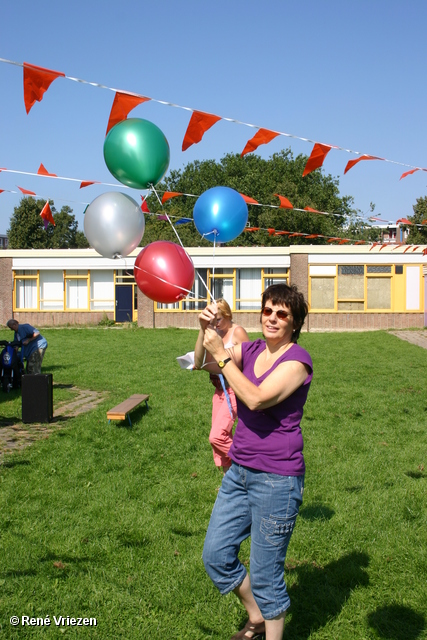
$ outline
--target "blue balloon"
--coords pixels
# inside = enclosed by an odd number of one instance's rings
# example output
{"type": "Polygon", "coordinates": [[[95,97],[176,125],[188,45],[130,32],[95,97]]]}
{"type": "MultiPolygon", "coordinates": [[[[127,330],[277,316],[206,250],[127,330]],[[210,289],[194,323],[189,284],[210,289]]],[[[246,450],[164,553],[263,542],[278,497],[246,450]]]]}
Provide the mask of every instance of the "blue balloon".
{"type": "Polygon", "coordinates": [[[193,217],[196,228],[201,235],[213,243],[226,243],[236,238],[244,229],[247,223],[248,217],[248,208],[246,203],[242,196],[236,191],[228,187],[219,186],[209,189],[202,194],[197,200],[193,210],[193,217]]]}

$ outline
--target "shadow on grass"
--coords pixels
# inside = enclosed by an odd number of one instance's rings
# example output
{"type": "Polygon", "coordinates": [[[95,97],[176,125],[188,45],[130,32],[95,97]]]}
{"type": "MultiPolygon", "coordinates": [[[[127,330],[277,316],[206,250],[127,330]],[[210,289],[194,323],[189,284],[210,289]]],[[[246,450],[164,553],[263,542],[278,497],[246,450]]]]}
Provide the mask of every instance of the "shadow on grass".
{"type": "Polygon", "coordinates": [[[117,421],[111,421],[116,423],[117,428],[124,428],[131,429],[135,426],[137,426],[137,424],[142,417],[148,413],[149,408],[144,404],[134,409],[130,414],[131,423],[130,425],[127,417],[125,420],[117,421]]]}
{"type": "Polygon", "coordinates": [[[13,468],[16,466],[24,466],[29,465],[32,463],[28,460],[17,460],[13,461],[7,461],[0,464],[5,468],[13,468]]]}
{"type": "Polygon", "coordinates": [[[378,608],[373,612],[368,615],[368,624],[378,633],[379,637],[391,640],[414,640],[418,639],[425,628],[426,624],[424,615],[416,612],[410,608],[402,605],[393,604],[378,608]]]}
{"type": "Polygon", "coordinates": [[[334,510],[326,506],[319,503],[314,503],[316,504],[306,506],[301,508],[299,512],[299,516],[305,520],[311,521],[322,520],[330,520],[334,516],[335,512],[334,510]]]}
{"type": "Polygon", "coordinates": [[[406,477],[407,476],[414,479],[418,479],[425,478],[426,476],[426,474],[421,471],[409,471],[405,472],[406,477]]]}
{"type": "Polygon", "coordinates": [[[288,590],[292,603],[292,618],[285,625],[285,635],[288,640],[307,640],[314,631],[323,627],[340,613],[342,608],[353,590],[357,587],[367,587],[369,583],[369,577],[365,569],[369,563],[369,557],[366,553],[354,551],[322,567],[315,564],[295,564],[290,566],[291,560],[287,565],[288,571],[297,573],[298,581],[288,590]]]}
{"type": "Polygon", "coordinates": [[[73,387],[75,385],[71,384],[67,384],[53,383],[53,388],[56,389],[68,389],[73,387]]]}
{"type": "Polygon", "coordinates": [[[10,416],[6,418],[0,418],[0,428],[2,428],[9,427],[21,422],[21,417],[15,416],[10,416]]]}
{"type": "Polygon", "coordinates": [[[127,548],[146,548],[150,547],[153,543],[152,539],[148,537],[138,533],[129,532],[129,533],[119,535],[118,540],[121,545],[127,548]]]}
{"type": "Polygon", "coordinates": [[[36,571],[31,569],[23,570],[12,570],[14,569],[6,571],[0,573],[0,579],[25,577],[35,576],[37,575],[36,571]]]}
{"type": "Polygon", "coordinates": [[[65,422],[71,419],[71,418],[75,416],[56,415],[58,416],[54,416],[50,421],[49,424],[53,424],[58,423],[65,422]]]}

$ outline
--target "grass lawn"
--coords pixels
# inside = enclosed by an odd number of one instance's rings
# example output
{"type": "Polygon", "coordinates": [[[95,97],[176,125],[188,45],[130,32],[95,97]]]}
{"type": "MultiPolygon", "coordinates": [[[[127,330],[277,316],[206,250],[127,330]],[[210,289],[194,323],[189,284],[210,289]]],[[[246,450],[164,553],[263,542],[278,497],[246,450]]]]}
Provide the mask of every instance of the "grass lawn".
{"type": "MultiPolygon", "coordinates": [[[[205,573],[201,559],[204,536],[220,482],[208,440],[212,391],[206,373],[181,370],[174,358],[192,349],[197,332],[177,329],[151,330],[130,328],[44,329],[49,345],[42,370],[54,374],[54,405],[74,399],[68,386],[105,393],[105,399],[91,411],[51,424],[52,432],[24,449],[4,454],[0,461],[0,636],[6,638],[60,638],[74,635],[105,640],[127,639],[228,640],[245,621],[245,613],[233,594],[221,598],[205,573]],[[132,424],[107,422],[106,411],[133,393],[150,393],[149,412],[143,406],[132,414],[132,424]],[[53,617],[96,618],[97,626],[57,626],[53,617]],[[10,617],[50,618],[51,626],[11,626],[10,617]]],[[[307,468],[304,502],[288,552],[285,575],[292,602],[285,624],[285,640],[367,640],[374,639],[413,640],[427,638],[427,446],[427,351],[384,332],[303,334],[299,343],[312,354],[315,373],[302,424],[307,468]]],[[[20,392],[1,396],[0,433],[8,421],[21,416],[20,392]]],[[[250,548],[244,543],[240,556],[247,562],[250,548]]],[[[2,331],[0,337],[10,339],[10,331],[2,331]]]]}

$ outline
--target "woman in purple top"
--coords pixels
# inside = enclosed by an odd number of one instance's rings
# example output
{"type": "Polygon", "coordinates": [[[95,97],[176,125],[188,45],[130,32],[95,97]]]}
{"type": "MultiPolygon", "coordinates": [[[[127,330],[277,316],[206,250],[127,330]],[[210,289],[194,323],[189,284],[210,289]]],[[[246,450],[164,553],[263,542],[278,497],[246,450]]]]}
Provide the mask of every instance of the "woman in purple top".
{"type": "Polygon", "coordinates": [[[203,561],[208,574],[223,595],[233,590],[246,608],[249,618],[244,628],[233,636],[232,640],[247,640],[265,635],[266,640],[282,640],[285,615],[290,603],[284,579],[284,563],[287,549],[302,499],[304,482],[303,442],[300,425],[304,405],[312,378],[312,362],[308,353],[296,344],[308,310],[304,297],[295,286],[276,284],[267,288],[262,297],[261,323],[265,340],[239,344],[230,349],[225,349],[222,341],[211,325],[216,313],[216,305],[209,305],[198,318],[204,334],[204,346],[217,364],[219,373],[226,367],[227,381],[237,397],[238,423],[229,456],[233,464],[224,477],[211,517],[203,551],[203,561]],[[241,542],[251,535],[250,577],[238,557],[241,542]]]}

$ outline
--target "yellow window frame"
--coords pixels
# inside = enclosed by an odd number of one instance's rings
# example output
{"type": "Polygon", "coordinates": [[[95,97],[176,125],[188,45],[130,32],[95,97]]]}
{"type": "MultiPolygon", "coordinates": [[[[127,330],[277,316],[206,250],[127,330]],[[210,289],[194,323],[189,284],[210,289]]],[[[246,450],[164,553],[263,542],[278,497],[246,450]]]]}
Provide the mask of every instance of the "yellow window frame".
{"type": "Polygon", "coordinates": [[[40,311],[39,287],[40,283],[39,275],[39,271],[34,275],[17,275],[16,270],[12,270],[13,278],[12,304],[13,311],[23,311],[21,312],[40,311]],[[17,280],[31,280],[36,281],[36,308],[18,308],[16,305],[16,288],[17,280]]]}
{"type": "MultiPolygon", "coordinates": [[[[67,271],[65,269],[63,273],[64,275],[63,279],[64,285],[63,310],[65,312],[81,312],[90,311],[90,270],[87,270],[86,275],[67,275],[67,271]],[[87,290],[87,304],[86,308],[79,308],[67,307],[67,281],[71,281],[74,280],[86,280],[87,290]]],[[[77,271],[80,269],[72,269],[72,271],[77,271]]]]}

